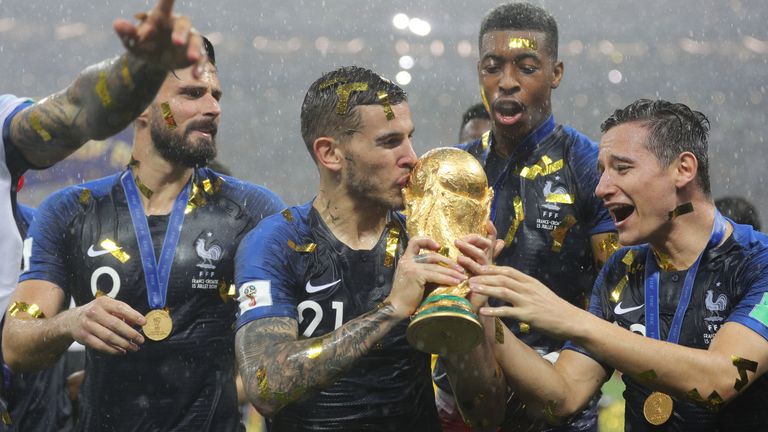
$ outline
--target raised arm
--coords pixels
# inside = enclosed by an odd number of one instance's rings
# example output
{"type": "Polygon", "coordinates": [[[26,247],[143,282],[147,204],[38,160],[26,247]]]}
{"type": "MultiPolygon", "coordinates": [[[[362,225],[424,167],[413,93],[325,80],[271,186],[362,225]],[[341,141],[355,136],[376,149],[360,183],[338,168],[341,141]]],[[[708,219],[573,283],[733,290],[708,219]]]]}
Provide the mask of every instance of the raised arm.
{"type": "Polygon", "coordinates": [[[261,318],[245,325],[236,334],[236,353],[239,372],[243,380],[247,397],[265,417],[272,417],[283,407],[309,394],[329,386],[340,376],[347,371],[379,341],[400,322],[410,316],[415,310],[422,298],[425,284],[429,282],[445,285],[458,283],[465,278],[462,272],[447,258],[435,253],[425,254],[416,259],[421,249],[437,250],[439,246],[434,241],[424,238],[412,238],[398,264],[391,293],[383,303],[376,309],[346,323],[334,331],[319,337],[299,340],[297,321],[291,318],[261,318]]]}
{"type": "Polygon", "coordinates": [[[136,26],[124,20],[116,20],[112,25],[128,51],[119,57],[99,63],[84,70],[69,87],[26,108],[13,118],[10,125],[10,143],[17,148],[28,162],[36,167],[47,167],[66,157],[90,139],[104,139],[122,130],[141,114],[153,99],[169,71],[201,62],[205,59],[200,36],[192,32],[189,19],[172,15],[173,0],[159,0],[156,6],[147,14],[140,14],[141,22],[136,26]]]}

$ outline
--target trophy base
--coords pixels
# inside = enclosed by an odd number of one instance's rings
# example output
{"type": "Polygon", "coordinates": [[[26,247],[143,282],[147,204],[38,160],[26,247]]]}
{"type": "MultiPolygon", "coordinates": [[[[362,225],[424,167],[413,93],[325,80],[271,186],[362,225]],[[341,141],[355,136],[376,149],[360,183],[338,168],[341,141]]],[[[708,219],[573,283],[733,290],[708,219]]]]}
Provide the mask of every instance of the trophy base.
{"type": "Polygon", "coordinates": [[[466,306],[470,304],[465,298],[457,297],[453,299],[457,304],[448,306],[429,306],[430,299],[428,298],[414,316],[406,331],[406,337],[410,344],[417,349],[424,352],[441,355],[463,353],[469,351],[478,345],[483,337],[483,329],[476,315],[466,306]]]}

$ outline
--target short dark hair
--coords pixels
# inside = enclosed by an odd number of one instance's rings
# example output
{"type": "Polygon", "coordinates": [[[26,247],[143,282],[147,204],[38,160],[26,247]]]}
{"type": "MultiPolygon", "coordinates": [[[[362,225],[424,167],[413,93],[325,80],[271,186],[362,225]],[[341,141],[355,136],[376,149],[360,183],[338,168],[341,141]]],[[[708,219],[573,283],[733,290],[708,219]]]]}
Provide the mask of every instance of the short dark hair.
{"type": "Polygon", "coordinates": [[[213,66],[216,66],[215,54],[214,47],[210,40],[204,36],[202,36],[203,42],[203,46],[209,61],[213,66]]]}
{"type": "Polygon", "coordinates": [[[640,122],[648,131],[646,146],[656,157],[663,166],[667,166],[683,152],[691,152],[696,158],[698,162],[697,183],[706,195],[711,197],[707,140],[710,126],[709,120],[703,113],[692,110],[687,106],[681,103],[674,103],[663,100],[639,99],[622,109],[618,109],[602,123],[601,129],[604,133],[616,126],[627,123],[640,122]]]}
{"type": "Polygon", "coordinates": [[[759,219],[759,215],[755,206],[750,202],[744,198],[737,196],[726,196],[715,200],[715,205],[723,215],[731,219],[736,223],[743,224],[752,225],[758,232],[761,228],[759,219]]]}
{"type": "Polygon", "coordinates": [[[356,108],[361,105],[380,105],[385,104],[396,105],[407,100],[407,94],[402,88],[372,71],[361,67],[353,66],[346,66],[324,74],[310,86],[305,96],[301,110],[301,135],[308,149],[314,160],[313,143],[318,137],[329,136],[344,142],[348,139],[350,130],[358,130],[363,127],[361,118],[356,108]],[[346,107],[340,104],[341,99],[337,90],[342,86],[355,83],[365,83],[367,89],[349,92],[346,107]],[[386,93],[386,103],[379,96],[380,92],[386,93]],[[343,114],[337,111],[343,109],[343,114]]]}
{"type": "Polygon", "coordinates": [[[525,30],[541,32],[545,34],[545,42],[550,51],[552,61],[558,59],[558,31],[557,22],[551,14],[542,8],[528,3],[508,3],[499,6],[490,11],[483,19],[480,30],[478,43],[478,47],[482,46],[483,35],[491,31],[521,31],[525,30]]]}
{"type": "Polygon", "coordinates": [[[490,116],[485,107],[483,103],[476,103],[468,108],[463,115],[460,128],[460,132],[465,127],[467,123],[474,119],[483,119],[490,120],[490,116]]]}

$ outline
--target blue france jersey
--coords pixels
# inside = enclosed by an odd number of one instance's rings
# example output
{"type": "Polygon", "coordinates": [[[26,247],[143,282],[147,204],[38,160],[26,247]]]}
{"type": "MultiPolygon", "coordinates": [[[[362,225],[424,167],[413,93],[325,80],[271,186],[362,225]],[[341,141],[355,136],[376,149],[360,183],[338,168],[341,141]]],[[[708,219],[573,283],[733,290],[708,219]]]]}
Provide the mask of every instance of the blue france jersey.
{"type": "MultiPolygon", "coordinates": [[[[395,212],[390,212],[388,225],[377,245],[372,250],[352,250],[335,237],[310,202],[298,207],[293,207],[266,219],[241,242],[236,259],[236,282],[238,289],[240,310],[237,328],[255,320],[271,317],[288,317],[298,321],[300,338],[318,337],[338,329],[346,322],[374,309],[390,292],[396,263],[407,242],[403,218],[395,212]]],[[[272,421],[273,430],[379,430],[394,431],[417,430],[439,430],[430,378],[429,356],[414,349],[406,342],[405,331],[408,323],[406,319],[387,335],[347,373],[329,387],[321,390],[309,398],[284,407],[272,421]]]]}
{"type": "MultiPolygon", "coordinates": [[[[204,167],[195,171],[193,193],[189,201],[170,273],[165,304],[173,320],[173,329],[168,338],[160,341],[145,340],[138,351],[116,356],[86,349],[86,377],[81,390],[78,430],[97,431],[123,430],[206,431],[232,431],[240,429],[234,381],[234,335],[232,331],[236,309],[233,299],[234,257],[237,246],[244,235],[264,217],[279,211],[285,205],[276,195],[264,188],[220,175],[204,167]]],[[[126,303],[144,315],[150,310],[141,258],[125,195],[117,175],[63,189],[44,201],[30,230],[31,251],[30,268],[22,274],[21,280],[44,280],[57,285],[80,306],[88,303],[99,295],[106,295],[126,303]]],[[[157,257],[163,244],[169,215],[147,217],[147,222],[157,257]]]]}
{"type": "MultiPolygon", "coordinates": [[[[584,307],[597,274],[594,263],[590,240],[592,235],[615,230],[610,215],[594,192],[599,180],[597,168],[597,145],[575,129],[556,124],[551,115],[548,120],[517,145],[508,159],[502,159],[493,151],[494,137],[490,132],[480,139],[458,146],[474,155],[482,162],[495,195],[492,208],[492,217],[500,238],[505,239],[505,248],[497,259],[498,264],[513,267],[539,280],[568,302],[584,307]]],[[[542,354],[559,349],[562,343],[535,331],[521,333],[519,323],[509,319],[504,322],[522,340],[542,354]]]]}
{"type": "MultiPolygon", "coordinates": [[[[733,224],[734,233],[718,247],[709,249],[703,254],[693,286],[690,302],[685,314],[678,344],[688,347],[706,349],[722,325],[727,322],[735,322],[748,327],[768,340],[768,236],[753,230],[752,226],[733,224]]],[[[647,423],[643,415],[643,403],[652,391],[626,375],[622,376],[627,388],[624,394],[626,400],[625,423],[627,431],[662,430],[750,431],[763,430],[768,423],[768,413],[765,409],[765,402],[768,398],[768,377],[762,376],[734,400],[717,412],[705,408],[688,400],[675,399],[673,415],[662,427],[654,428],[647,423]]],[[[647,245],[620,249],[609,260],[601,272],[595,284],[589,309],[592,314],[642,335],[646,334],[644,270],[646,257],[650,250],[647,245]]],[[[660,271],[659,292],[659,327],[661,339],[666,341],[681,294],[687,270],[679,271],[660,271]]],[[[595,358],[588,351],[568,342],[565,347],[595,358]]],[[[711,395],[701,395],[702,399],[708,399],[711,395]]]]}

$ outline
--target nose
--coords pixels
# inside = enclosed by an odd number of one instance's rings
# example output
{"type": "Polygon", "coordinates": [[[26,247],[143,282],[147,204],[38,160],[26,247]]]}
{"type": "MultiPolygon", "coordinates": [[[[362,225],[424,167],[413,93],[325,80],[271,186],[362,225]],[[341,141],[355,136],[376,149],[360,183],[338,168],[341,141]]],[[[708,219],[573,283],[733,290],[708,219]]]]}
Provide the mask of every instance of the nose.
{"type": "Polygon", "coordinates": [[[203,114],[207,116],[215,118],[221,116],[221,108],[219,100],[212,95],[211,93],[207,93],[203,98],[204,107],[203,110],[203,114]]]}
{"type": "Polygon", "coordinates": [[[415,152],[413,148],[413,143],[412,138],[408,137],[404,145],[404,149],[405,153],[399,160],[399,165],[406,168],[411,169],[414,167],[418,157],[415,152]]]}
{"type": "Polygon", "coordinates": [[[501,77],[499,83],[499,87],[502,92],[508,94],[513,93],[520,89],[519,83],[515,74],[515,66],[512,64],[506,64],[502,69],[501,73],[501,77]]]}
{"type": "Polygon", "coordinates": [[[597,185],[595,189],[595,195],[599,198],[604,200],[608,198],[611,194],[613,190],[613,186],[611,177],[607,170],[602,172],[597,185]]]}

